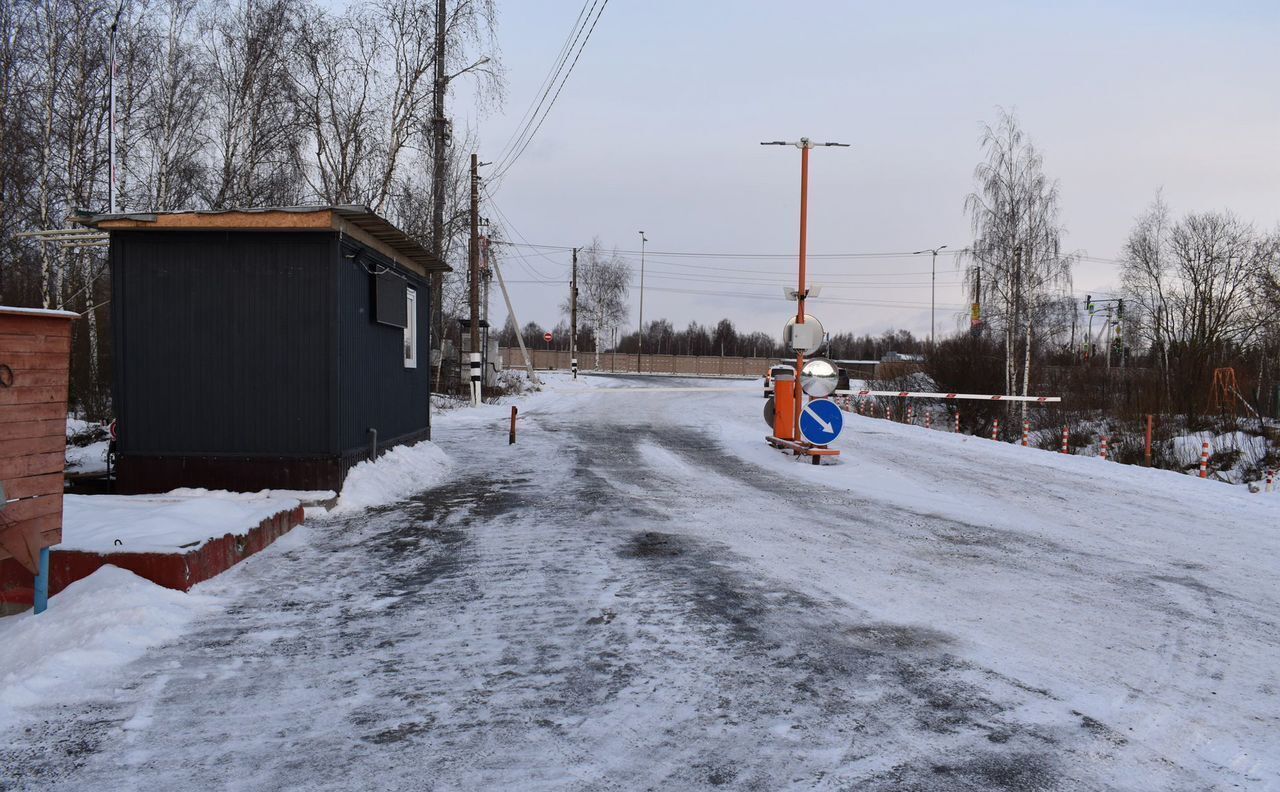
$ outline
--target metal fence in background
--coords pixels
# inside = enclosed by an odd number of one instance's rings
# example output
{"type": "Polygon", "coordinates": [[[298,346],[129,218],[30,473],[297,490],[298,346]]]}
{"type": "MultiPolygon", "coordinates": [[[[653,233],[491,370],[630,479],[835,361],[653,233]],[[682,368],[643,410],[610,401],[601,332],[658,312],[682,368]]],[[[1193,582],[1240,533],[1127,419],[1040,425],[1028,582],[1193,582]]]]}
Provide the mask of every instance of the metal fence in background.
{"type": "MultiPolygon", "coordinates": [[[[771,358],[676,355],[666,354],[643,354],[638,361],[636,354],[606,352],[599,355],[598,361],[594,352],[579,353],[578,361],[580,371],[587,372],[661,374],[695,376],[763,377],[776,360],[771,358]]],[[[570,352],[561,350],[529,349],[532,362],[536,370],[568,370],[570,366],[570,352]]],[[[524,368],[524,361],[519,348],[501,348],[503,367],[510,369],[524,368]]]]}

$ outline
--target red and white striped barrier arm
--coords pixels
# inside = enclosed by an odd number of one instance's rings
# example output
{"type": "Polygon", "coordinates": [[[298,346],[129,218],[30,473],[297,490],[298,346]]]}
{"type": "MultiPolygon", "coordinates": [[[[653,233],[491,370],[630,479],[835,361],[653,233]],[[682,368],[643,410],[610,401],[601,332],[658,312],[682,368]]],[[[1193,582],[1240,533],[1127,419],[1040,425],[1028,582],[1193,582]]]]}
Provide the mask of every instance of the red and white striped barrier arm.
{"type": "Polygon", "coordinates": [[[926,392],[881,391],[873,390],[842,390],[835,392],[841,394],[849,394],[861,397],[874,396],[889,396],[907,398],[934,398],[948,400],[975,400],[1021,402],[1046,403],[1062,402],[1062,397],[1050,396],[1028,396],[926,392]]]}

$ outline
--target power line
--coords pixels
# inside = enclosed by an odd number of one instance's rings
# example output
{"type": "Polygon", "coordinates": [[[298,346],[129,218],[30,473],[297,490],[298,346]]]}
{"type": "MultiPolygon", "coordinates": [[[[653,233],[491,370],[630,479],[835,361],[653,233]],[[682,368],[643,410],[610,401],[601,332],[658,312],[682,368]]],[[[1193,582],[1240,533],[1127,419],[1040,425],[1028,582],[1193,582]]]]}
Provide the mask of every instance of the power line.
{"type": "Polygon", "coordinates": [[[528,130],[534,119],[549,95],[551,89],[566,63],[573,46],[582,32],[584,16],[589,16],[588,5],[593,9],[597,0],[586,0],[583,5],[551,68],[539,88],[535,99],[530,104],[516,126],[516,130],[501,149],[497,161],[501,166],[528,130]]]}
{"type": "Polygon", "coordinates": [[[500,165],[496,170],[492,178],[495,182],[503,177],[518,160],[535,137],[551,111],[562,90],[567,83],[604,10],[610,0],[603,0],[575,55],[573,60],[542,115],[519,149],[514,152],[505,163],[500,165]]]}

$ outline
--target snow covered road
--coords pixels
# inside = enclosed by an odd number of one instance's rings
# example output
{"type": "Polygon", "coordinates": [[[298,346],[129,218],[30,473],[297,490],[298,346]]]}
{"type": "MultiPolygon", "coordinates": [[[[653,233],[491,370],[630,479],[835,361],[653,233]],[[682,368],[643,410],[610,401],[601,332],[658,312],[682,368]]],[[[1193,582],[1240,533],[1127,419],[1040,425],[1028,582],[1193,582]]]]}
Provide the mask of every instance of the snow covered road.
{"type": "Polygon", "coordinates": [[[1189,478],[849,416],[839,466],[813,468],[764,447],[758,383],[742,383],[742,393],[604,393],[603,389],[654,384],[637,378],[594,378],[533,397],[524,408],[519,444],[509,447],[501,407],[445,416],[435,440],[455,461],[450,481],[404,504],[315,522],[197,591],[223,604],[167,643],[67,704],[29,711],[0,737],[0,789],[678,789],[706,787],[887,790],[1280,789],[1280,586],[1277,577],[1279,500],[1189,478]]]}

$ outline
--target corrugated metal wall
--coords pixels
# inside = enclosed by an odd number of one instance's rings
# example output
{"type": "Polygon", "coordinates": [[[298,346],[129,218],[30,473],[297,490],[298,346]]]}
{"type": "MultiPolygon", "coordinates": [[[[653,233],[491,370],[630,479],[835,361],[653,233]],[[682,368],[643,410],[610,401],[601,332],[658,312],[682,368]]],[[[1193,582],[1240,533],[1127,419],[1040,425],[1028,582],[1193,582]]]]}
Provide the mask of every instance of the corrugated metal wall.
{"type": "Polygon", "coordinates": [[[368,448],[368,428],[377,429],[379,443],[425,431],[429,426],[430,382],[429,312],[430,296],[428,281],[405,271],[397,269],[417,291],[418,363],[416,368],[404,368],[403,330],[374,322],[374,276],[370,273],[390,264],[366,250],[361,253],[359,261],[345,258],[335,242],[335,258],[338,262],[339,390],[340,396],[339,441],[342,452],[360,454],[368,448]]]}
{"type": "Polygon", "coordinates": [[[337,352],[335,235],[322,233],[121,231],[112,233],[113,333],[116,354],[115,401],[122,454],[336,455],[337,451],[337,352]]]}

